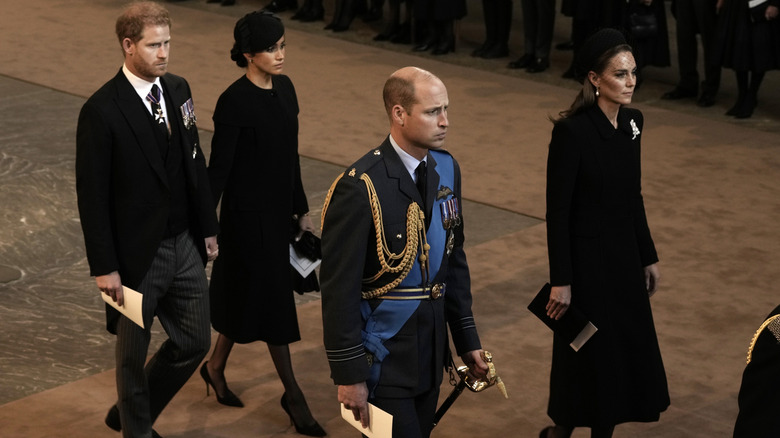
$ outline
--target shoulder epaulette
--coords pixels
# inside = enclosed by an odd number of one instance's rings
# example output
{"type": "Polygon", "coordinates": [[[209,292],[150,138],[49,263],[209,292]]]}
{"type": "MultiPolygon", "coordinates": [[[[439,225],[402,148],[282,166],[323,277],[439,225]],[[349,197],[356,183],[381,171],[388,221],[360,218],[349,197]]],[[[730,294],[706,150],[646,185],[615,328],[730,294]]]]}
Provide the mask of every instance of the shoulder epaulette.
{"type": "Polygon", "coordinates": [[[747,356],[747,365],[751,362],[752,357],[752,353],[758,338],[761,333],[765,328],[769,330],[776,339],[780,342],[780,314],[772,316],[765,320],[763,324],[759,328],[754,335],[750,344],[747,356]]]}

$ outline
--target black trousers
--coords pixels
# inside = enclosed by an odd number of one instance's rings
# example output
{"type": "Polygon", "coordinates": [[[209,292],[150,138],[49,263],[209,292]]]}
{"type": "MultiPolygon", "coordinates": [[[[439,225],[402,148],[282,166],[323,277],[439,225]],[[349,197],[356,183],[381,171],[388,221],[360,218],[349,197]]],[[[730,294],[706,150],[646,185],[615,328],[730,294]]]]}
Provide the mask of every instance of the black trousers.
{"type": "Polygon", "coordinates": [[[717,26],[717,18],[714,0],[676,0],[675,10],[677,39],[678,59],[680,79],[677,87],[687,90],[698,91],[699,85],[699,73],[697,68],[698,58],[698,42],[696,36],[697,32],[701,35],[704,69],[704,79],[702,92],[715,95],[719,88],[721,72],[721,66],[716,62],[717,26]]]}
{"type": "Polygon", "coordinates": [[[201,258],[189,232],[184,232],[175,237],[163,240],[150,268],[137,290],[143,294],[143,308],[144,330],[122,315],[117,325],[116,370],[118,405],[124,438],[151,438],[152,425],[163,409],[194,372],[210,348],[210,328],[208,284],[201,258]],[[144,367],[151,336],[151,328],[155,314],[169,337],[144,367]]]}
{"type": "Polygon", "coordinates": [[[531,55],[535,58],[549,58],[554,29],[555,7],[555,0],[521,0],[521,4],[523,15],[523,27],[525,43],[524,44],[525,54],[531,55]]]}
{"type": "Polygon", "coordinates": [[[439,387],[434,387],[429,390],[418,395],[412,398],[373,398],[368,401],[393,416],[393,429],[392,434],[393,438],[428,438],[431,434],[433,427],[433,419],[435,414],[439,393],[439,387]]]}

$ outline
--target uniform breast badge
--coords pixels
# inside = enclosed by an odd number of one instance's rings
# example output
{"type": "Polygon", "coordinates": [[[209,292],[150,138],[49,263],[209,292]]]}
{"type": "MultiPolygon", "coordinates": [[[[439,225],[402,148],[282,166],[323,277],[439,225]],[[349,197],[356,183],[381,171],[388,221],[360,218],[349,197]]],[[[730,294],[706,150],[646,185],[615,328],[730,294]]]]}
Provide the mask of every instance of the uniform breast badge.
{"type": "Polygon", "coordinates": [[[436,200],[445,199],[449,196],[453,194],[452,190],[448,187],[444,186],[441,186],[438,191],[437,193],[436,200]]]}

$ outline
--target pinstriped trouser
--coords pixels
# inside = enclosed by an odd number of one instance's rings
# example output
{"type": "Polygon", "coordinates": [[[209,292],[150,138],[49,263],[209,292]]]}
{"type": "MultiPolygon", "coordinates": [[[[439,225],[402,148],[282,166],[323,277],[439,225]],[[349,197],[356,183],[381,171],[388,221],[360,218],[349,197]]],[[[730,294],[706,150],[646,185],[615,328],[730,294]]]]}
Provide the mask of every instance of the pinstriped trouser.
{"type": "Polygon", "coordinates": [[[143,295],[143,316],[146,329],[142,329],[123,315],[117,326],[116,369],[118,404],[122,426],[123,438],[150,438],[152,425],[163,409],[194,372],[210,348],[210,328],[208,284],[201,258],[188,231],[177,236],[163,240],[149,270],[138,288],[143,295]],[[169,337],[144,367],[151,336],[150,330],[155,314],[169,337]]]}

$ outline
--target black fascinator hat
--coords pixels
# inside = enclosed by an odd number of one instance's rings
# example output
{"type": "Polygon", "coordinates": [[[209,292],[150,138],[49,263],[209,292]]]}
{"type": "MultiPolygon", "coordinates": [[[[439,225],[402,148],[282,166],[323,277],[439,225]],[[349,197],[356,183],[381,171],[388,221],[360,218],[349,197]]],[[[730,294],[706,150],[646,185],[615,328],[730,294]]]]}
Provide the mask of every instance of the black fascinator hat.
{"type": "Polygon", "coordinates": [[[596,32],[585,41],[577,54],[575,62],[575,73],[580,82],[585,78],[590,71],[594,69],[603,55],[611,49],[628,44],[626,38],[620,31],[610,28],[605,28],[596,32]]]}
{"type": "Polygon", "coordinates": [[[278,41],[284,34],[284,27],[280,18],[268,11],[256,11],[250,13],[239,19],[234,28],[234,45],[231,51],[231,59],[237,62],[241,67],[246,66],[246,61],[244,60],[243,53],[254,53],[267,49],[278,41]]]}

